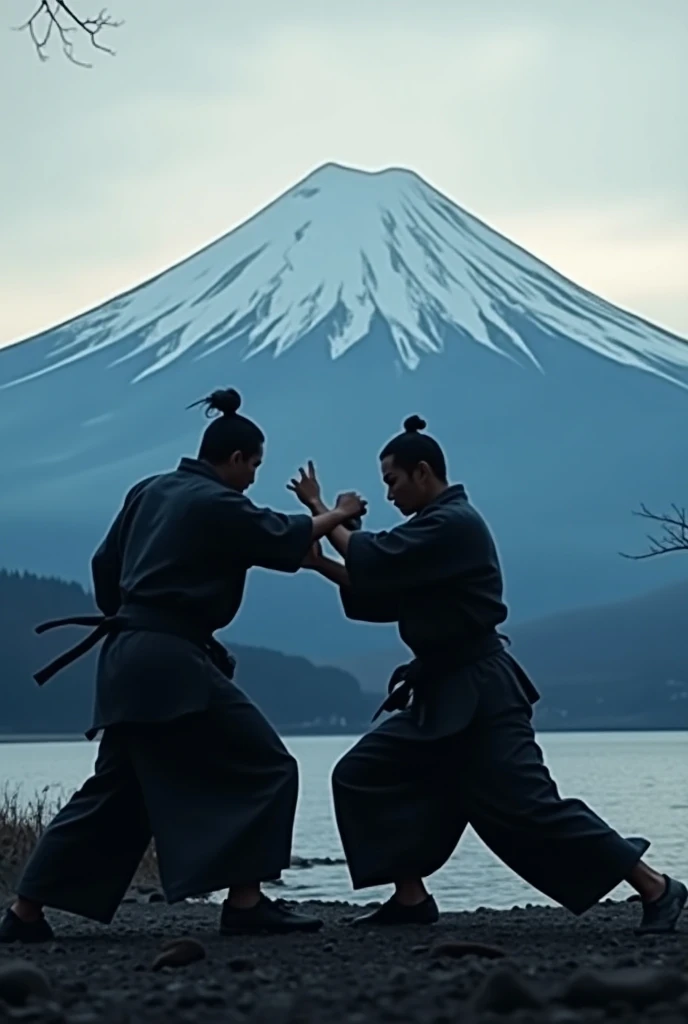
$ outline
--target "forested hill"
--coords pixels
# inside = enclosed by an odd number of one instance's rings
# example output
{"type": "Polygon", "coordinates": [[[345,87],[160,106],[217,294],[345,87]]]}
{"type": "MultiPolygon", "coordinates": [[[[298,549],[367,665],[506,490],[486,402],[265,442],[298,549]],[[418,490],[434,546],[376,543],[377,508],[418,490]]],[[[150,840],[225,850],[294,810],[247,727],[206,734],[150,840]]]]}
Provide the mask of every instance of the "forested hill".
{"type": "MultiPolygon", "coordinates": [[[[85,630],[66,628],[38,636],[33,632],[36,623],[73,614],[89,614],[95,611],[92,597],[77,584],[60,580],[0,571],[0,670],[3,676],[0,691],[0,734],[79,734],[88,727],[92,701],[95,651],[81,659],[40,688],[34,682],[33,673],[85,635],[85,630]]],[[[232,644],[232,650],[238,659],[237,682],[258,704],[270,720],[281,730],[311,728],[315,731],[346,727],[355,731],[369,719],[371,698],[363,695],[355,676],[339,667],[316,667],[305,658],[290,656],[271,650],[232,644]]]]}

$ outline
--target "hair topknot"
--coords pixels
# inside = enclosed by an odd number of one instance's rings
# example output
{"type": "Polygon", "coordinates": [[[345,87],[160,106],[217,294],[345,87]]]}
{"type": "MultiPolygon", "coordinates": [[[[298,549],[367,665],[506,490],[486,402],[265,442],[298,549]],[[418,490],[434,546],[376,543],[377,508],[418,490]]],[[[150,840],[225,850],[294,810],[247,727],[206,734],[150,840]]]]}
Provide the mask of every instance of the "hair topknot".
{"type": "Polygon", "coordinates": [[[191,404],[188,409],[200,405],[206,405],[205,413],[209,417],[218,414],[227,417],[235,415],[240,407],[241,403],[241,397],[237,390],[233,388],[215,390],[210,395],[191,404]]]}
{"type": "Polygon", "coordinates": [[[403,426],[405,433],[417,433],[424,430],[427,425],[426,421],[417,415],[411,415],[404,420],[403,426]]]}

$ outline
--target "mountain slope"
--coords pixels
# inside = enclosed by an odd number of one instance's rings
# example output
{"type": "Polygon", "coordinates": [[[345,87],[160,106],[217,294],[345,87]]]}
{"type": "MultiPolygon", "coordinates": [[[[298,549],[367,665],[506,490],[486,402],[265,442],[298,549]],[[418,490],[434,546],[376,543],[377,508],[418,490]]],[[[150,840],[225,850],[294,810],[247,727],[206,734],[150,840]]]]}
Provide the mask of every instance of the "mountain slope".
{"type": "MultiPolygon", "coordinates": [[[[0,352],[0,563],[86,582],[89,558],[128,487],[138,477],[170,468],[182,454],[194,454],[204,420],[184,407],[216,387],[234,385],[244,393],[246,411],[264,427],[269,443],[254,498],[279,507],[293,507],[283,485],[303,459],[315,458],[329,495],[350,486],[364,490],[371,502],[372,528],[391,526],[395,518],[384,508],[376,454],[409,412],[421,412],[447,449],[450,467],[494,527],[503,557],[510,601],[518,619],[639,592],[680,576],[680,559],[638,566],[617,556],[643,543],[631,510],[642,500],[660,508],[680,498],[680,476],[688,450],[684,437],[688,398],[688,344],[584,291],[469,215],[408,171],[367,174],[329,165],[317,171],[241,227],[157,278],[86,315],[0,352]]],[[[245,642],[323,657],[349,643],[360,648],[390,646],[392,633],[344,624],[335,596],[310,577],[282,578],[255,572],[238,624],[245,642]]]]}
{"type": "Polygon", "coordinates": [[[280,357],[320,325],[326,324],[330,357],[337,359],[369,335],[376,316],[386,324],[402,365],[414,370],[423,354],[443,352],[449,329],[459,330],[462,338],[509,357],[524,358],[539,368],[538,357],[511,321],[511,313],[524,309],[544,335],[563,336],[615,361],[674,379],[688,369],[688,346],[677,338],[630,315],[578,287],[491,230],[408,171],[394,169],[372,175],[331,164],[316,171],[251,220],[163,274],[51,333],[45,364],[17,378],[25,381],[111,348],[110,359],[130,362],[145,354],[144,367],[132,372],[134,381],[142,380],[187,354],[199,360],[227,346],[238,347],[243,359],[265,351],[280,357]]]}

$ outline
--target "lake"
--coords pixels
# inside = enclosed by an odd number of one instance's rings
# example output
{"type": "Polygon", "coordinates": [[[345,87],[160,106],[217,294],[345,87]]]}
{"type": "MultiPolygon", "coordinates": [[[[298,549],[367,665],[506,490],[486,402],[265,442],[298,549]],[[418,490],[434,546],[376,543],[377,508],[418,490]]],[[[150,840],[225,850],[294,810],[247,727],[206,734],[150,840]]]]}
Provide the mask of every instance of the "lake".
{"type": "MultiPolygon", "coordinates": [[[[540,738],[549,766],[563,794],[583,797],[622,834],[647,836],[652,842],[649,860],[659,869],[688,879],[688,732],[640,733],[590,733],[544,734],[540,738]]],[[[300,764],[301,790],[293,854],[303,858],[342,858],[342,853],[332,814],[329,781],[331,769],[342,753],[352,745],[354,737],[288,737],[285,742],[300,764]]],[[[548,901],[510,872],[469,832],[448,864],[431,879],[431,888],[445,910],[474,909],[479,906],[500,908],[548,901]]],[[[83,741],[0,743],[0,786],[19,789],[27,800],[47,786],[58,797],[77,788],[91,771],[97,746],[83,741]]],[[[277,893],[286,898],[338,899],[365,902],[385,896],[386,889],[352,894],[344,863],[292,869],[284,874],[285,885],[277,893]]],[[[623,897],[631,891],[624,885],[614,895],[623,897]]]]}

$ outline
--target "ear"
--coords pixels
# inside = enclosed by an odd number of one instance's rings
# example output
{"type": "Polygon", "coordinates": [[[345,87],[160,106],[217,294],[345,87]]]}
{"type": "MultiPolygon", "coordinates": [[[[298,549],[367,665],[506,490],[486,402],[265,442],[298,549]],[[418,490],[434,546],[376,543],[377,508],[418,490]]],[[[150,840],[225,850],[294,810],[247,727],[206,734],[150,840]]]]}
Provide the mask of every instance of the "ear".
{"type": "Polygon", "coordinates": [[[415,468],[413,476],[414,475],[418,482],[425,482],[433,475],[430,465],[425,461],[420,461],[415,468]]]}
{"type": "Polygon", "coordinates": [[[241,451],[237,450],[231,453],[231,455],[227,461],[229,465],[235,466],[239,463],[244,461],[241,451]]]}

